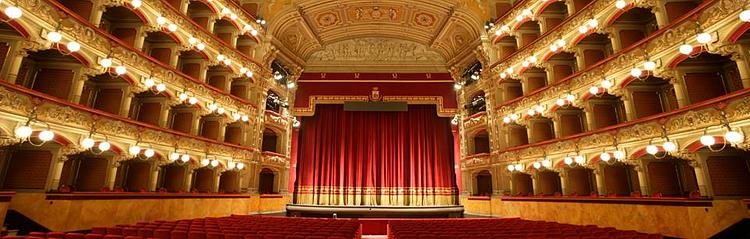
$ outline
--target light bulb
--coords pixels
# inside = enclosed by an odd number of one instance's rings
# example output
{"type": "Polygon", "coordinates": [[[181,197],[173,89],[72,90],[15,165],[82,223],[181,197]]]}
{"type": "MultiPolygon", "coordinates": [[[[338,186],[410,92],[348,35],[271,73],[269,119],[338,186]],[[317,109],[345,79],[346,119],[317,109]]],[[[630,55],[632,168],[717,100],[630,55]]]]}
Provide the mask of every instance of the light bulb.
{"type": "Polygon", "coordinates": [[[76,52],[80,50],[81,46],[80,44],[74,41],[73,41],[66,43],[66,48],[71,52],[76,52]]]}
{"type": "Polygon", "coordinates": [[[727,131],[724,136],[724,137],[726,140],[728,142],[732,144],[738,144],[744,142],[745,139],[743,134],[741,132],[735,131],[727,131]]]}
{"type": "Polygon", "coordinates": [[[132,0],[131,3],[130,3],[133,8],[138,8],[142,5],[142,1],[140,0],[132,0]]]}
{"type": "Polygon", "coordinates": [[[242,115],[241,119],[244,123],[245,122],[249,121],[249,117],[246,115],[242,115]]]}
{"type": "Polygon", "coordinates": [[[245,164],[240,162],[240,163],[237,164],[237,169],[241,170],[244,169],[245,165],[245,164]]]}
{"type": "Polygon", "coordinates": [[[210,103],[212,104],[208,104],[207,108],[211,111],[216,111],[218,107],[215,103],[210,103]]]}
{"type": "Polygon", "coordinates": [[[89,138],[86,138],[81,141],[81,147],[84,149],[88,149],[92,148],[95,144],[95,141],[93,139],[89,138]]]}
{"type": "Polygon", "coordinates": [[[556,102],[557,105],[562,107],[563,106],[567,103],[566,102],[564,99],[557,99],[556,102]]]}
{"type": "Polygon", "coordinates": [[[250,78],[253,77],[254,73],[251,71],[249,71],[245,73],[246,77],[250,78]]]}
{"type": "Polygon", "coordinates": [[[537,58],[534,56],[530,56],[529,58],[528,56],[528,61],[532,63],[533,63],[537,62],[537,58]]]}
{"type": "Polygon", "coordinates": [[[219,161],[217,160],[211,160],[210,164],[211,164],[212,167],[217,167],[219,165],[219,161]]]}
{"type": "Polygon", "coordinates": [[[498,36],[502,35],[503,33],[503,31],[499,29],[495,31],[495,35],[498,36]]]}
{"type": "Polygon", "coordinates": [[[530,64],[531,63],[526,60],[525,59],[522,63],[522,67],[526,68],[527,67],[530,65],[530,64]]]}
{"type": "Polygon", "coordinates": [[[229,15],[231,13],[230,9],[229,9],[225,7],[221,9],[221,13],[225,15],[229,15]]]}
{"type": "Polygon", "coordinates": [[[552,161],[548,159],[546,159],[542,161],[542,166],[546,168],[550,168],[552,165],[552,161]]]}
{"type": "Polygon", "coordinates": [[[206,166],[210,164],[210,160],[206,159],[202,159],[201,161],[201,165],[204,166],[206,166]]]}
{"type": "Polygon", "coordinates": [[[195,97],[189,97],[188,99],[188,103],[191,105],[193,105],[197,103],[198,101],[199,100],[195,97]]]}
{"type": "Polygon", "coordinates": [[[740,20],[744,22],[750,22],[750,10],[743,10],[739,15],[740,20]]]}
{"type": "Polygon", "coordinates": [[[516,171],[523,171],[524,167],[523,169],[523,165],[519,164],[518,164],[514,165],[515,172],[516,171]]]}
{"type": "Polygon", "coordinates": [[[232,20],[236,20],[238,17],[239,16],[233,13],[230,15],[230,19],[232,20]]]}
{"type": "Polygon", "coordinates": [[[502,25],[500,28],[500,30],[506,32],[510,30],[510,27],[507,25],[502,25]]]}
{"type": "Polygon", "coordinates": [[[585,157],[581,156],[582,155],[578,155],[574,157],[574,162],[578,164],[584,164],[585,162],[585,157]]]}
{"type": "Polygon", "coordinates": [[[240,70],[239,68],[240,74],[244,74],[249,70],[245,67],[241,67],[240,70]]]}
{"type": "Polygon", "coordinates": [[[296,87],[296,83],[294,82],[288,82],[287,84],[287,88],[290,89],[292,89],[296,87]]]}
{"type": "Polygon", "coordinates": [[[522,20],[526,17],[523,15],[517,15],[515,19],[518,23],[519,22],[524,21],[522,20]]]}
{"type": "Polygon", "coordinates": [[[608,89],[612,87],[613,85],[612,81],[608,80],[604,80],[601,82],[601,86],[606,89],[608,89]]]}
{"type": "Polygon", "coordinates": [[[597,19],[591,19],[587,21],[587,25],[592,28],[596,28],[597,27],[599,23],[597,19]]]}
{"type": "Polygon", "coordinates": [[[133,155],[137,155],[140,154],[141,150],[141,147],[137,145],[134,145],[130,146],[128,150],[129,154],[133,155]]]}
{"type": "Polygon", "coordinates": [[[49,130],[43,130],[45,131],[41,131],[38,136],[39,139],[46,142],[46,141],[50,141],[50,140],[54,139],[55,133],[49,130]]]}
{"type": "Polygon", "coordinates": [[[686,55],[690,55],[693,51],[693,47],[690,45],[688,44],[684,44],[680,46],[679,49],[678,49],[680,53],[686,55]]]}
{"type": "Polygon", "coordinates": [[[197,43],[197,39],[195,37],[191,36],[188,39],[189,44],[193,45],[197,43]]]}
{"type": "Polygon", "coordinates": [[[582,27],[581,25],[578,29],[579,33],[587,33],[589,30],[588,26],[584,25],[582,27]]]}
{"type": "Polygon", "coordinates": [[[545,109],[546,108],[542,105],[539,105],[535,106],[535,111],[539,113],[543,113],[545,109]]]}
{"type": "Polygon", "coordinates": [[[105,58],[101,59],[99,63],[101,67],[109,68],[112,64],[113,62],[111,58],[105,58]]]}
{"type": "Polygon", "coordinates": [[[229,161],[227,164],[227,168],[230,169],[230,170],[235,168],[236,167],[236,163],[232,161],[229,161]]]}
{"type": "Polygon", "coordinates": [[[559,47],[556,45],[552,45],[548,48],[550,48],[550,51],[554,52],[558,51],[559,47]]]}
{"type": "Polygon", "coordinates": [[[188,162],[190,160],[190,156],[187,154],[183,154],[180,156],[180,160],[183,162],[188,162]]]}
{"type": "Polygon", "coordinates": [[[508,74],[511,75],[514,71],[513,67],[509,67],[504,71],[508,74]]]}
{"type": "Polygon", "coordinates": [[[157,92],[161,92],[165,91],[167,87],[166,86],[165,84],[161,83],[160,83],[156,85],[156,88],[157,92]]]}
{"type": "Polygon", "coordinates": [[[566,41],[562,39],[557,39],[559,40],[556,40],[555,44],[560,47],[564,47],[566,45],[566,41]]]}
{"type": "Polygon", "coordinates": [[[696,41],[702,44],[706,44],[712,41],[712,38],[711,34],[704,32],[702,32],[696,36],[696,41]]]}
{"type": "Polygon", "coordinates": [[[572,157],[568,157],[570,156],[564,158],[564,162],[566,165],[570,165],[574,162],[572,157]]]}
{"type": "Polygon", "coordinates": [[[176,152],[172,152],[171,154],[170,152],[169,159],[172,161],[178,160],[180,158],[180,154],[176,152]]]}
{"type": "Polygon", "coordinates": [[[649,154],[653,155],[657,154],[659,150],[657,146],[651,144],[646,146],[646,152],[649,154]]]}
{"type": "Polygon", "coordinates": [[[500,75],[501,78],[503,79],[507,78],[508,74],[504,72],[501,72],[500,75]]]}
{"type": "Polygon", "coordinates": [[[243,29],[245,31],[249,31],[253,29],[251,25],[247,24],[244,24],[243,29]]]}
{"type": "Polygon", "coordinates": [[[148,88],[153,87],[155,85],[155,81],[151,78],[146,78],[148,79],[144,80],[144,86],[146,86],[148,88]]]}
{"type": "Polygon", "coordinates": [[[530,16],[534,13],[529,9],[525,9],[523,10],[522,11],[522,15],[526,16],[530,16]]]}
{"type": "Polygon", "coordinates": [[[254,29],[250,31],[250,33],[252,36],[256,36],[258,33],[258,31],[254,29]]]}
{"type": "Polygon", "coordinates": [[[456,83],[454,85],[454,89],[456,90],[460,90],[462,88],[462,84],[456,83]]]}
{"type": "Polygon", "coordinates": [[[620,150],[617,150],[613,152],[614,158],[618,160],[621,160],[625,158],[625,156],[626,156],[624,151],[620,150]]]}
{"type": "Polygon", "coordinates": [[[515,168],[514,165],[507,165],[507,170],[511,172],[513,172],[515,168]]]}
{"type": "Polygon", "coordinates": [[[50,31],[52,32],[48,32],[46,38],[51,42],[56,43],[62,40],[62,36],[59,32],[55,31],[50,31]]]}
{"type": "Polygon", "coordinates": [[[155,155],[155,151],[154,150],[149,148],[144,151],[144,156],[146,156],[148,158],[153,157],[155,155]]]}
{"type": "Polygon", "coordinates": [[[652,61],[645,61],[643,65],[645,70],[652,71],[656,69],[656,63],[652,61]]]}
{"type": "Polygon", "coordinates": [[[514,121],[518,119],[519,117],[519,115],[515,114],[511,114],[509,117],[514,121]]]}
{"type": "Polygon", "coordinates": [[[600,159],[603,161],[607,162],[611,159],[611,155],[609,154],[610,153],[604,152],[600,154],[600,159]]]}
{"type": "Polygon", "coordinates": [[[711,146],[715,144],[716,142],[715,138],[713,136],[709,135],[704,135],[700,137],[700,142],[705,146],[711,146]]]}
{"type": "Polygon", "coordinates": [[[537,169],[541,168],[542,164],[539,162],[534,162],[533,165],[533,167],[537,169]]]}
{"type": "Polygon", "coordinates": [[[174,32],[177,31],[177,25],[173,23],[170,23],[167,27],[167,28],[170,32],[174,32]]]}
{"type": "Polygon", "coordinates": [[[623,0],[617,0],[615,3],[615,7],[619,9],[622,9],[626,7],[627,5],[627,3],[623,0]]]}
{"type": "Polygon", "coordinates": [[[593,86],[589,89],[589,93],[594,94],[594,95],[599,93],[600,89],[598,87],[594,86],[593,86]]]}
{"type": "Polygon", "coordinates": [[[188,97],[187,93],[183,92],[181,92],[178,97],[179,97],[180,102],[181,101],[184,101],[188,99],[188,97]]]}
{"type": "Polygon", "coordinates": [[[503,122],[506,123],[506,124],[511,122],[511,121],[510,117],[506,116],[503,118],[503,122]]]}
{"type": "Polygon", "coordinates": [[[536,113],[537,112],[533,109],[529,109],[527,112],[528,115],[530,116],[534,116],[536,113]]]}
{"type": "Polygon", "coordinates": [[[676,143],[675,143],[671,141],[666,141],[668,142],[664,142],[662,146],[665,151],[670,153],[675,152],[677,151],[677,147],[676,143]]]}
{"type": "Polygon", "coordinates": [[[224,56],[226,55],[221,54],[217,55],[216,59],[219,61],[223,61],[226,57],[224,56]]]}
{"type": "Polygon", "coordinates": [[[162,25],[166,24],[167,19],[166,18],[162,16],[158,16],[156,19],[156,21],[158,25],[162,25]]]}
{"type": "Polygon", "coordinates": [[[570,102],[573,102],[576,98],[576,96],[572,94],[568,94],[567,96],[566,94],[566,100],[570,102]]]}
{"type": "Polygon", "coordinates": [[[630,70],[630,74],[632,77],[636,77],[636,78],[641,76],[643,72],[642,71],[640,68],[635,67],[630,70]]]}
{"type": "Polygon", "coordinates": [[[219,114],[223,114],[225,113],[225,109],[222,107],[220,107],[215,111],[219,114]]]}
{"type": "Polygon", "coordinates": [[[111,148],[111,144],[109,142],[105,141],[99,143],[98,148],[101,151],[107,151],[111,148]]]}
{"type": "Polygon", "coordinates": [[[127,68],[124,66],[117,66],[115,69],[115,73],[119,75],[122,75],[126,73],[127,72],[127,68]]]}
{"type": "Polygon", "coordinates": [[[10,19],[16,19],[21,17],[22,16],[22,12],[20,8],[13,6],[9,6],[11,7],[6,8],[4,12],[6,16],[10,19]]]}
{"type": "Polygon", "coordinates": [[[228,59],[224,59],[223,62],[225,65],[230,65],[231,64],[231,60],[227,58],[228,59]]]}
{"type": "Polygon", "coordinates": [[[205,44],[203,43],[200,43],[196,44],[196,49],[200,50],[201,51],[205,49],[205,44]]]}

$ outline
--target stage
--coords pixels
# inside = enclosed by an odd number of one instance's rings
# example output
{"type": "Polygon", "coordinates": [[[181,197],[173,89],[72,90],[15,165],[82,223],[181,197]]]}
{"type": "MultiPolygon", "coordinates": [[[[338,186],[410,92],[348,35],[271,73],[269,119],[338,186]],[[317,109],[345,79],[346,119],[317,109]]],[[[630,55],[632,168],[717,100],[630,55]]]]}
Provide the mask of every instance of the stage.
{"type": "Polygon", "coordinates": [[[456,218],[463,217],[464,207],[459,205],[451,206],[342,206],[320,205],[287,204],[286,210],[287,216],[296,217],[333,217],[334,212],[338,218],[456,218]]]}

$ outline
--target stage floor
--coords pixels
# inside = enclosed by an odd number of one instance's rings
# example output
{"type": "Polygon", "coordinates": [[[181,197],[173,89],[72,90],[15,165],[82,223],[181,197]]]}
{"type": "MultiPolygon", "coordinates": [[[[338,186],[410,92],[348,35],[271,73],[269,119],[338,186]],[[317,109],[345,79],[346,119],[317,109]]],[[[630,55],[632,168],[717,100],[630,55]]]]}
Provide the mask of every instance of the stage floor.
{"type": "Polygon", "coordinates": [[[288,216],[315,217],[325,217],[329,218],[334,217],[334,213],[338,218],[456,218],[463,217],[464,208],[460,205],[450,206],[343,206],[287,204],[286,211],[288,216]]]}

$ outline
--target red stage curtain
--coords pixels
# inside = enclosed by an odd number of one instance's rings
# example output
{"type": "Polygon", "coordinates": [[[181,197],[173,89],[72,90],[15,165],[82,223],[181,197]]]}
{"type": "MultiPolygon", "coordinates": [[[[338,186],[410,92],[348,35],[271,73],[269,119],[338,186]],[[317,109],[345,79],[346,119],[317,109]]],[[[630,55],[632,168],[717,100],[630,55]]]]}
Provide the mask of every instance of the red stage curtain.
{"type": "Polygon", "coordinates": [[[453,149],[450,119],[437,117],[435,105],[410,105],[407,112],[360,112],[344,111],[342,105],[317,105],[315,116],[303,118],[300,133],[296,187],[294,201],[298,204],[333,205],[429,206],[434,205],[457,205],[456,183],[453,165],[453,149]]]}

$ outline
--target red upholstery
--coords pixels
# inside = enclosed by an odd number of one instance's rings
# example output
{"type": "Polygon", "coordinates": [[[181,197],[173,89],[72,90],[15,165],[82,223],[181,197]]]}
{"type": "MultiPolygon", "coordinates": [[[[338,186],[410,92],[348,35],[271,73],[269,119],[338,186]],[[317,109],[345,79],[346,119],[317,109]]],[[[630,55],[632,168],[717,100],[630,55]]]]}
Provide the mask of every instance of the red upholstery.
{"type": "Polygon", "coordinates": [[[65,239],[84,239],[84,234],[80,233],[66,233],[65,235],[65,239]]]}
{"type": "Polygon", "coordinates": [[[30,232],[28,235],[28,236],[33,237],[38,237],[45,238],[47,235],[47,233],[43,232],[30,232]]]}
{"type": "Polygon", "coordinates": [[[95,234],[91,233],[92,234],[86,234],[84,237],[84,239],[103,239],[103,235],[99,234],[95,234]]]}

